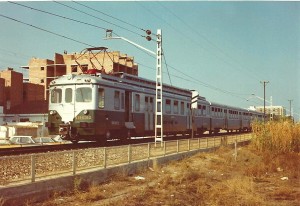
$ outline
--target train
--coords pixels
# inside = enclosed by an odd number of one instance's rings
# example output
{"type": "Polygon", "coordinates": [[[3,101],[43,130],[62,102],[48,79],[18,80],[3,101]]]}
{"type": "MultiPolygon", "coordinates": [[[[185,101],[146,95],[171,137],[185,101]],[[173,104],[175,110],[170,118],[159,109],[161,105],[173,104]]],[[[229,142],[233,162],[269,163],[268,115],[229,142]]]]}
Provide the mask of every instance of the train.
{"type": "MultiPolygon", "coordinates": [[[[145,136],[154,136],[155,130],[156,82],[151,80],[121,72],[107,75],[96,69],[92,69],[87,72],[82,74],[69,74],[61,76],[52,81],[49,86],[49,106],[47,127],[50,135],[60,135],[63,139],[71,141],[76,144],[79,141],[92,141],[103,142],[114,139],[126,140],[134,136],[144,137],[145,136]]],[[[165,84],[163,84],[162,97],[163,131],[163,135],[171,136],[192,134],[199,135],[203,134],[204,132],[215,133],[225,130],[228,132],[238,131],[239,132],[251,130],[251,122],[255,120],[259,121],[263,120],[263,114],[255,111],[225,105],[208,101],[205,97],[201,97],[197,91],[177,87],[165,84]]]]}

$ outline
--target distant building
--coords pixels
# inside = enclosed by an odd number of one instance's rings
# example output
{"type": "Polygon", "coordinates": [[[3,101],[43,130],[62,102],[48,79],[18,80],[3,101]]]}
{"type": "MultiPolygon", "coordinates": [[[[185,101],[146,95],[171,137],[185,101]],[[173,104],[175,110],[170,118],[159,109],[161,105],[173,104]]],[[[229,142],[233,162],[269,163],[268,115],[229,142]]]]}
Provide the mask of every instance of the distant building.
{"type": "MultiPolygon", "coordinates": [[[[278,119],[282,117],[285,117],[286,115],[286,109],[282,106],[265,106],[265,111],[267,119],[278,119]]],[[[263,113],[264,111],[264,106],[256,106],[255,109],[256,111],[261,112],[263,113]]]]}

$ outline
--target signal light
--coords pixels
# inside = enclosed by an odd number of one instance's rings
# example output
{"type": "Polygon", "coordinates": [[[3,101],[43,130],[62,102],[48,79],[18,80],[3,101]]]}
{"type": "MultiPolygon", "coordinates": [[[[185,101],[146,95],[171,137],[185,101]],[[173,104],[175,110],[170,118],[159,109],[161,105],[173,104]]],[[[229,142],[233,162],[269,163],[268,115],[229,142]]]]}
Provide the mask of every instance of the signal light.
{"type": "Polygon", "coordinates": [[[145,38],[149,41],[151,41],[153,39],[149,36],[148,36],[145,38]]]}
{"type": "Polygon", "coordinates": [[[151,35],[151,30],[146,30],[146,34],[149,35],[151,35]]]}

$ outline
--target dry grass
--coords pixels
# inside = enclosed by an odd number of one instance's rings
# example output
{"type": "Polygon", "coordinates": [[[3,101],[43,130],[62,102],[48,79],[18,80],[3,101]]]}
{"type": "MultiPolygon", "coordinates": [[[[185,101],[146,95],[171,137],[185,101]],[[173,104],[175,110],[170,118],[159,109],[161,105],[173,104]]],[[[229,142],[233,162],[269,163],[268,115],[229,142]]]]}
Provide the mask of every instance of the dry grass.
{"type": "Polygon", "coordinates": [[[300,152],[300,124],[294,124],[290,121],[285,120],[279,122],[271,121],[266,123],[258,122],[253,123],[252,128],[253,126],[253,131],[255,135],[254,141],[253,142],[257,149],[261,151],[265,151],[266,150],[271,151],[275,153],[300,152]]]}
{"type": "Polygon", "coordinates": [[[254,142],[247,147],[237,149],[237,158],[234,157],[234,149],[227,147],[222,147],[213,153],[202,153],[181,161],[173,162],[166,166],[146,170],[132,176],[127,176],[123,174],[116,175],[106,182],[100,185],[87,185],[81,180],[75,180],[73,195],[69,196],[58,197],[40,205],[45,206],[78,205],[82,204],[86,205],[109,206],[115,205],[132,206],[159,206],[163,205],[174,206],[198,206],[202,205],[219,206],[230,206],[237,205],[250,206],[254,205],[275,206],[283,206],[287,205],[298,206],[300,201],[300,166],[299,143],[299,125],[294,125],[288,122],[279,123],[271,122],[264,125],[260,124],[254,125],[255,138],[254,142]],[[146,180],[136,180],[134,176],[142,176],[146,180]],[[282,180],[281,177],[287,177],[289,180],[282,180]]]}

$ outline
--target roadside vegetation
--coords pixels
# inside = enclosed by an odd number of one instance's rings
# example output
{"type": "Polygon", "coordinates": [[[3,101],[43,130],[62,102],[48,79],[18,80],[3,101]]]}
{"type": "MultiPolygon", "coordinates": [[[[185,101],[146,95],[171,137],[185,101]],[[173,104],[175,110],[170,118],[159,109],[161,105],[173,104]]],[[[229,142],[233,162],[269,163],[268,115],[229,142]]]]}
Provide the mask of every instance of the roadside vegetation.
{"type": "MultiPolygon", "coordinates": [[[[100,185],[88,185],[84,180],[76,179],[74,183],[74,190],[67,194],[55,194],[48,201],[34,205],[44,206],[83,205],[98,206],[102,205],[145,206],[161,205],[174,206],[199,206],[203,205],[218,206],[233,206],[237,205],[250,206],[262,205],[269,206],[298,206],[300,201],[300,155],[299,151],[300,137],[300,125],[285,121],[280,122],[253,123],[253,140],[250,145],[243,147],[238,147],[236,159],[234,147],[222,147],[211,153],[200,153],[194,156],[180,161],[172,162],[165,166],[141,170],[138,174],[127,175],[121,174],[116,175],[100,185]]],[[[26,205],[33,205],[29,201],[26,205]]]]}

